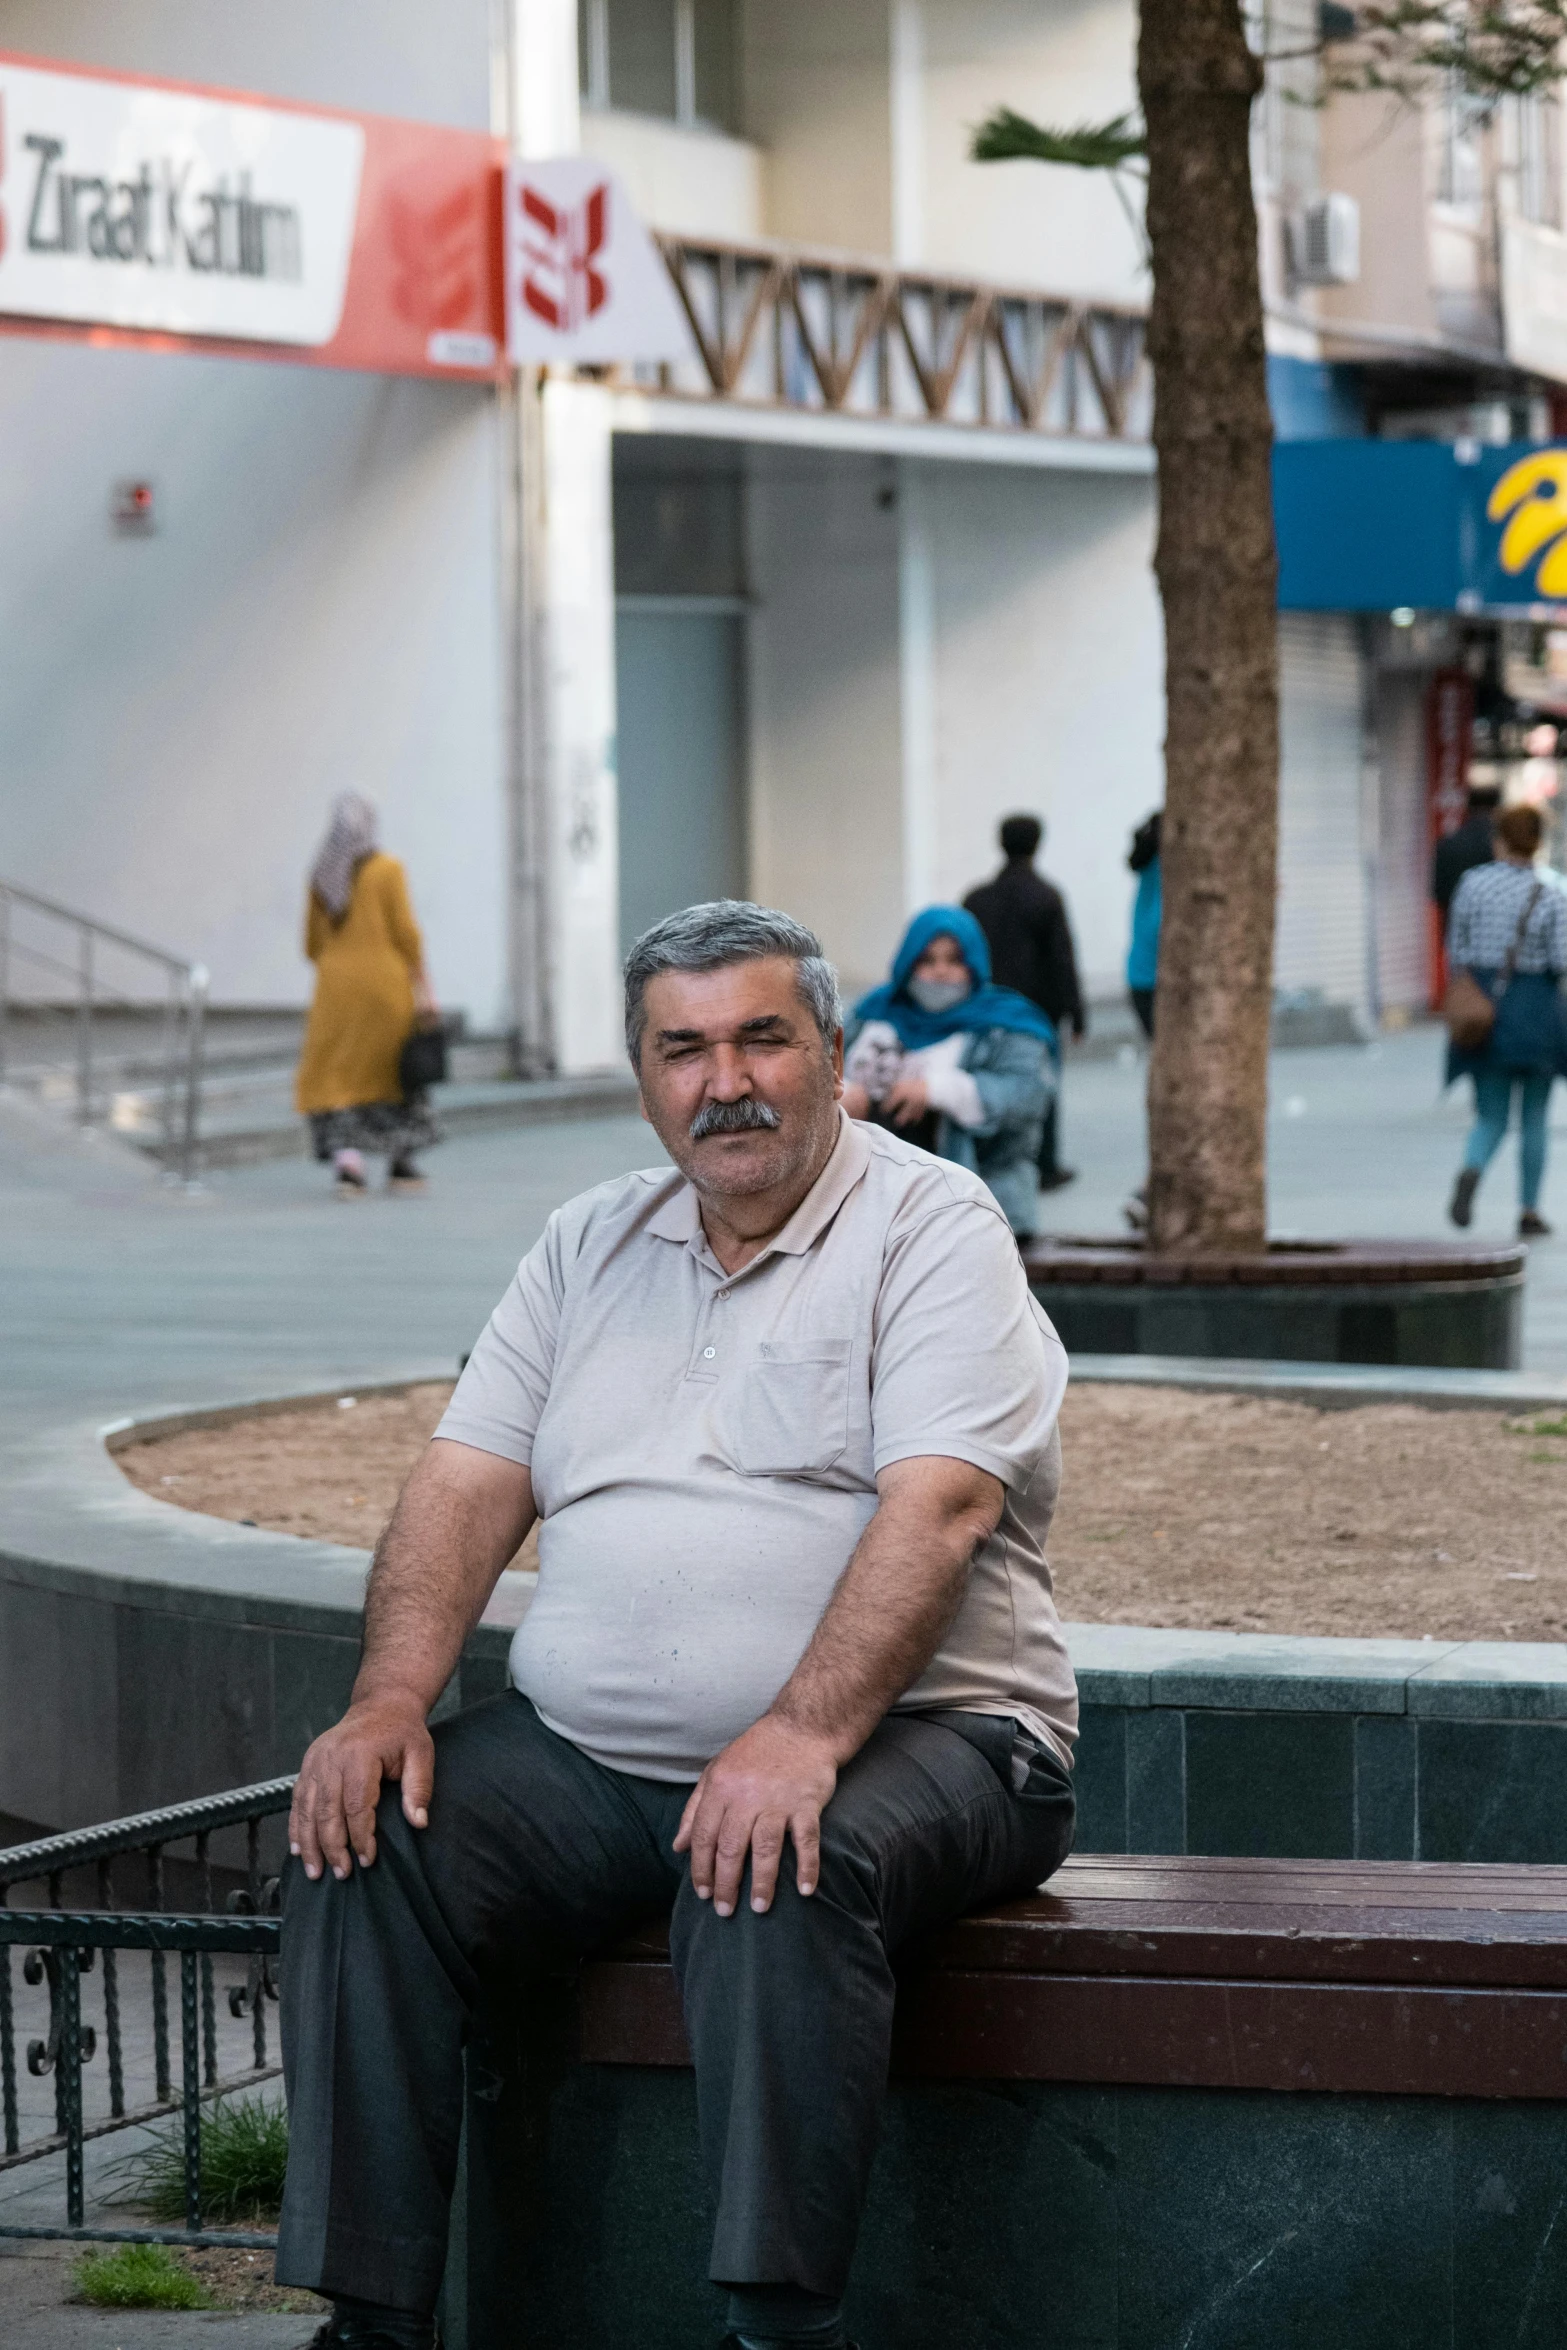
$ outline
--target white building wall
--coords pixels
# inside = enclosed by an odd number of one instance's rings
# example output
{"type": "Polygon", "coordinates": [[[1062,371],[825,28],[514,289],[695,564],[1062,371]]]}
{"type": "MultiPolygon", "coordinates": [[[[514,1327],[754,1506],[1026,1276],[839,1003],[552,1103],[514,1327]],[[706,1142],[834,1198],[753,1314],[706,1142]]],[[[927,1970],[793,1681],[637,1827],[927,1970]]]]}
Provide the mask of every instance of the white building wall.
{"type": "Polygon", "coordinates": [[[1136,107],[1135,68],[1136,9],[1128,0],[982,0],[918,0],[923,62],[921,256],[928,266],[1062,292],[1143,304],[1149,291],[1137,241],[1106,175],[1025,161],[980,165],[968,160],[973,130],[1002,103],[1051,127],[1097,122],[1136,107]]]}
{"type": "Polygon", "coordinates": [[[377,0],[371,13],[361,0],[254,0],[242,7],[214,6],[206,0],[6,0],[0,12],[0,44],[10,51],[167,79],[204,83],[303,101],[485,130],[491,127],[490,0],[377,0]]]}
{"type": "Polygon", "coordinates": [[[817,929],[851,996],[883,975],[903,919],[899,626],[899,522],[894,469],[878,459],[821,458],[755,451],[749,494],[749,557],[755,604],[749,627],[751,893],[786,909],[817,929]]]}
{"type": "Polygon", "coordinates": [[[1316,990],[1332,1002],[1367,1010],[1368,916],[1362,831],[1363,715],[1361,660],[1355,620],[1344,614],[1288,612],[1279,615],[1281,730],[1279,885],[1274,984],[1282,991],[1316,990]]]}
{"type": "Polygon", "coordinates": [[[741,49],[742,113],[746,133],[762,148],[765,225],[770,235],[793,242],[889,256],[893,247],[892,0],[751,0],[745,0],[741,49]]]}
{"type": "Polygon", "coordinates": [[[1044,866],[1068,893],[1086,979],[1096,993],[1120,992],[1132,885],[1124,864],[1130,831],[1161,799],[1162,635],[1149,567],[1153,496],[1149,480],[959,466],[773,459],[752,483],[752,891],[816,925],[852,990],[883,976],[906,915],[928,901],[958,898],[995,869],[997,822],[1015,809],[1037,810],[1050,828],[1044,866]]]}
{"type": "Polygon", "coordinates": [[[744,241],[763,234],[763,155],[749,142],[622,111],[582,109],[581,149],[620,173],[638,213],[649,226],[666,232],[744,241]]]}
{"type": "Polygon", "coordinates": [[[1133,881],[1124,864],[1131,831],[1162,799],[1162,624],[1150,569],[1155,485],[1145,478],[928,465],[918,470],[917,511],[932,554],[935,624],[935,897],[958,898],[997,867],[996,825],[1008,812],[1036,811],[1048,826],[1041,866],[1067,893],[1085,983],[1094,993],[1121,993],[1133,881]]]}
{"type": "Polygon", "coordinates": [[[504,838],[493,402],[484,390],[255,363],[0,338],[0,545],[0,873],[211,965],[217,1001],[300,1002],[310,981],[298,947],[307,870],[334,792],[361,788],[382,806],[386,846],[406,859],[439,994],[486,1024],[503,1016],[504,838]],[[156,485],[158,532],[148,540],[115,538],[108,522],[112,483],[130,476],[156,485]]]}
{"type": "MultiPolygon", "coordinates": [[[[0,337],[0,872],[210,964],[218,1001],[302,1001],[310,980],[297,948],[306,870],[333,792],[355,786],[380,801],[387,847],[406,858],[438,991],[485,1025],[505,1018],[503,683],[497,530],[502,465],[493,399],[486,391],[291,366],[0,337]],[[115,539],[108,524],[112,483],[126,476],[155,484],[159,530],[149,541],[115,539]]],[[[8,0],[0,38],[16,51],[480,128],[490,124],[489,0],[378,0],[373,40],[358,0],[267,0],[266,7],[218,10],[199,0],[8,0]]]]}

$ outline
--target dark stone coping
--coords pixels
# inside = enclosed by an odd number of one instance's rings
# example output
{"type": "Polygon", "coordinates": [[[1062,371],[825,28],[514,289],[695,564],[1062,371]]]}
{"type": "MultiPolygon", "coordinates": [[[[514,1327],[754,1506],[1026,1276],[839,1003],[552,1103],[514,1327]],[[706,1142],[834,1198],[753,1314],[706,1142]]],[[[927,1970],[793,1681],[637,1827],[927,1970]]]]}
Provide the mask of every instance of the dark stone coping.
{"type": "MultiPolygon", "coordinates": [[[[355,1394],[397,1392],[450,1374],[445,1364],[354,1386],[72,1426],[17,1446],[0,1459],[0,1579],[161,1613],[353,1639],[358,1638],[368,1552],[243,1526],[163,1503],[129,1484],[111,1454],[131,1441],[355,1394]]],[[[1076,1623],[1066,1630],[1085,1705],[1373,1713],[1526,1721],[1567,1720],[1567,1644],[1320,1638],[1076,1623]]],[[[1200,1363],[1141,1357],[1076,1359],[1073,1377],[1275,1394],[1345,1409],[1369,1401],[1411,1400],[1447,1407],[1567,1408],[1567,1382],[1505,1372],[1408,1371],[1274,1363],[1200,1363]]],[[[471,1652],[500,1663],[532,1594],[535,1577],[508,1570],[474,1637],[471,1652]]]]}
{"type": "Polygon", "coordinates": [[[1183,1257],[1150,1254],[1140,1238],[1051,1236],[1024,1249],[1024,1261],[1031,1286],[1073,1285],[1280,1288],[1361,1287],[1442,1283],[1492,1283],[1522,1278],[1528,1253],[1520,1244],[1493,1245],[1423,1241],[1352,1240],[1341,1242],[1276,1240],[1260,1253],[1183,1257]]]}

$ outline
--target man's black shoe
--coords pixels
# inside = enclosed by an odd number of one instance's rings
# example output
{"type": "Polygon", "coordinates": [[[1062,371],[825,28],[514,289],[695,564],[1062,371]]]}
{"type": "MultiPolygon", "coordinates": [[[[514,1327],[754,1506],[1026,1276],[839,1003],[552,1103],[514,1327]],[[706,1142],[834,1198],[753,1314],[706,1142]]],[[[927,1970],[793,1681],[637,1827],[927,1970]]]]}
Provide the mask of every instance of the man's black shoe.
{"type": "Polygon", "coordinates": [[[1045,1172],[1041,1172],[1039,1180],[1041,1191],[1046,1193],[1058,1190],[1068,1185],[1077,1179],[1077,1171],[1057,1167],[1045,1172]]]}
{"type": "Polygon", "coordinates": [[[306,2350],[411,2350],[416,2343],[420,2350],[435,2350],[436,2340],[433,2319],[420,2320],[411,2313],[377,2309],[371,2305],[357,2304],[350,2308],[337,2303],[331,2318],[312,2336],[306,2350]]]}

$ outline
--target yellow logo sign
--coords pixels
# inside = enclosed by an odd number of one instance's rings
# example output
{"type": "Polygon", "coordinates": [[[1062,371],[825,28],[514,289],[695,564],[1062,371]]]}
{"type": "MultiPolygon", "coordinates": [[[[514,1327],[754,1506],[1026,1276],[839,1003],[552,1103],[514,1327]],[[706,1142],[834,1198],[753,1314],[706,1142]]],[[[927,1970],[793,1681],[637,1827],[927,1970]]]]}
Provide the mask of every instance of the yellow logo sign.
{"type": "Polygon", "coordinates": [[[1522,573],[1545,547],[1536,575],[1536,591],[1543,599],[1567,599],[1567,449],[1555,448],[1534,453],[1511,466],[1494,485],[1486,512],[1493,523],[1510,515],[1500,541],[1499,558],[1502,569],[1510,574],[1522,573]]]}

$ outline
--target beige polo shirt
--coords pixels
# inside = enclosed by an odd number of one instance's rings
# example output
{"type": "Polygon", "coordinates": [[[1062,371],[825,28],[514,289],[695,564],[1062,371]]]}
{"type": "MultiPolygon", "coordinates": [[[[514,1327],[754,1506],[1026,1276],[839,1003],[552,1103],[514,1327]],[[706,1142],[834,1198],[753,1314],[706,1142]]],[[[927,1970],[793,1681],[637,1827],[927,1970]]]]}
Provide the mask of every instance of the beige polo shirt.
{"type": "Polygon", "coordinates": [[[877,1504],[876,1473],[905,1458],[941,1454],[977,1464],[1005,1485],[1004,1515],[976,1556],[966,1595],[939,1651],[898,1709],[964,1708],[1016,1717],[1069,1763],[1078,1709],[1043,1550],[1061,1475],[1056,1418],[1067,1378],[1063,1348],[1029,1291],[1006,1219],[975,1175],[845,1116],[825,1171],[785,1227],[742,1272],[727,1275],[706,1242],[694,1189],[669,1168],[635,1173],[585,1193],[556,1212],[487,1325],[436,1434],[530,1466],[541,1521],[539,1589],[511,1647],[510,1676],[550,1726],[604,1765],[658,1780],[686,1780],[767,1709],[797,1662],[877,1504]]]}

